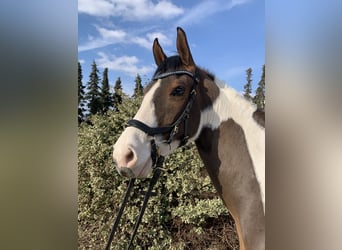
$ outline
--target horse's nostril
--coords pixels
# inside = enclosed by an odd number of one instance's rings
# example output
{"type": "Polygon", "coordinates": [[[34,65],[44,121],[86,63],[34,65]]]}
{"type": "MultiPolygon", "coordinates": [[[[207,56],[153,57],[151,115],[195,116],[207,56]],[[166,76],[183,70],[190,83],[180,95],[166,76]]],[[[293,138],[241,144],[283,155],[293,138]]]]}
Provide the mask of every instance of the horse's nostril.
{"type": "Polygon", "coordinates": [[[134,160],[134,154],[132,150],[130,149],[128,149],[128,152],[125,157],[127,158],[125,159],[127,163],[128,163],[134,160]]]}
{"type": "Polygon", "coordinates": [[[118,147],[116,148],[114,148],[113,154],[113,158],[117,165],[119,167],[134,168],[137,162],[137,155],[135,151],[130,147],[126,147],[122,148],[118,147]]]}
{"type": "Polygon", "coordinates": [[[120,167],[126,167],[131,168],[129,167],[134,167],[137,161],[137,157],[135,151],[132,149],[128,147],[126,150],[125,154],[123,154],[123,158],[122,159],[123,161],[120,167]]]}

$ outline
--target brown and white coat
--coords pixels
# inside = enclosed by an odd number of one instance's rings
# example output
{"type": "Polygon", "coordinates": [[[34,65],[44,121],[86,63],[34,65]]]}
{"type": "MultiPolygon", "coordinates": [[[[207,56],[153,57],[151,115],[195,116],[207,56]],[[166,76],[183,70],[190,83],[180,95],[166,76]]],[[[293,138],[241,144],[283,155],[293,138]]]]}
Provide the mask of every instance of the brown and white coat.
{"type": "MultiPolygon", "coordinates": [[[[181,28],[177,28],[177,56],[166,57],[156,38],[153,47],[154,58],[158,67],[155,74],[181,70],[185,70],[197,75],[199,82],[196,87],[196,97],[191,109],[188,128],[189,141],[194,141],[213,183],[224,203],[235,219],[240,243],[240,249],[265,249],[265,122],[264,113],[260,111],[252,104],[239,95],[236,91],[228,87],[208,72],[196,66],[193,60],[186,37],[185,33],[181,28]]],[[[145,94],[142,104],[134,118],[151,127],[158,127],[167,126],[173,123],[183,110],[187,103],[193,83],[193,79],[187,75],[173,75],[165,78],[152,81],[145,89],[145,94]]],[[[113,155],[120,173],[130,177],[145,177],[151,172],[152,166],[150,136],[135,127],[127,127],[114,146],[113,155]]],[[[173,152],[179,145],[184,133],[184,125],[181,124],[178,132],[170,144],[165,143],[167,135],[156,135],[155,139],[161,155],[166,156],[173,152]]]]}

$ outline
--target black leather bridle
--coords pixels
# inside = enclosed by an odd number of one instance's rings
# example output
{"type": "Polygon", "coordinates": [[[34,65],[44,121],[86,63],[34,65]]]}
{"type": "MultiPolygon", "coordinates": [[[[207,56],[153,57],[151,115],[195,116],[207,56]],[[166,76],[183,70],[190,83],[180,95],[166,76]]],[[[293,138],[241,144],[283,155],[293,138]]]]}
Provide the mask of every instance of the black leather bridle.
{"type": "Polygon", "coordinates": [[[198,76],[197,69],[194,74],[188,71],[182,70],[167,72],[154,76],[152,80],[156,80],[165,78],[174,75],[187,75],[191,77],[194,81],[190,92],[187,104],[183,111],[180,115],[172,124],[168,126],[158,127],[151,127],[142,122],[138,120],[132,119],[127,122],[128,126],[132,126],[137,128],[141,130],[147,134],[151,136],[159,135],[169,133],[169,137],[166,143],[170,144],[175,136],[178,132],[180,124],[184,121],[184,136],[181,141],[180,147],[186,144],[189,138],[188,131],[188,121],[190,113],[191,108],[196,95],[196,91],[195,89],[199,81],[198,76]]]}
{"type": "MultiPolygon", "coordinates": [[[[154,185],[155,185],[161,173],[164,160],[164,157],[160,155],[155,141],[154,136],[169,133],[169,137],[166,143],[170,144],[175,136],[178,132],[180,124],[184,121],[184,135],[179,146],[180,147],[186,144],[189,138],[188,131],[188,121],[192,105],[196,95],[196,91],[195,89],[199,81],[198,74],[196,68],[195,75],[188,71],[181,70],[163,73],[154,76],[152,80],[162,79],[174,75],[189,75],[194,81],[189,96],[187,104],[178,118],[170,126],[156,127],[151,127],[138,120],[132,119],[128,121],[127,125],[138,128],[150,136],[152,136],[151,143],[151,149],[152,167],[154,170],[153,177],[151,178],[149,186],[144,198],[143,204],[140,211],[138,218],[135,224],[133,232],[127,249],[131,248],[136,234],[141,221],[154,185]]],[[[109,250],[116,230],[118,226],[129,196],[134,184],[135,178],[131,178],[130,180],[119,211],[116,218],[105,249],[109,250]]]]}

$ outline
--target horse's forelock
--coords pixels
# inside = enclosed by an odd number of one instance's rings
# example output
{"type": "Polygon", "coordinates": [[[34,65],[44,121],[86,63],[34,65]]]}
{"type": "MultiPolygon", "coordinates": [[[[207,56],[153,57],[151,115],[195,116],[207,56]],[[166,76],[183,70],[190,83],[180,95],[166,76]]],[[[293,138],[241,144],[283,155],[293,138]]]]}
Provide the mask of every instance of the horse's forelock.
{"type": "MultiPolygon", "coordinates": [[[[178,55],[174,55],[176,56],[167,57],[158,67],[155,72],[153,76],[154,77],[157,75],[167,72],[174,71],[181,69],[182,64],[179,56],[178,55]]],[[[154,84],[154,83],[152,80],[144,89],[144,93],[146,96],[146,94],[151,88],[154,84]]]]}
{"type": "Polygon", "coordinates": [[[155,76],[159,74],[164,73],[170,71],[174,71],[180,69],[182,65],[180,58],[178,55],[177,55],[166,58],[167,59],[162,62],[155,72],[154,75],[155,76]]]}

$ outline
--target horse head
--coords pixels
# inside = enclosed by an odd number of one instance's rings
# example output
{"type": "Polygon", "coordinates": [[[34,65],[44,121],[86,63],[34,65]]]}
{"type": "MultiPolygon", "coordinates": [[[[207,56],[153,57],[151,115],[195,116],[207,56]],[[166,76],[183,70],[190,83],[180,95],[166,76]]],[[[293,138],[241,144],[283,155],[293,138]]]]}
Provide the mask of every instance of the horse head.
{"type": "Polygon", "coordinates": [[[159,154],[163,156],[167,156],[180,146],[182,146],[197,133],[200,120],[200,111],[198,98],[196,98],[200,76],[200,71],[196,66],[192,57],[185,33],[181,28],[177,28],[177,47],[178,55],[167,58],[156,37],[153,44],[153,54],[157,68],[151,81],[145,89],[143,101],[133,120],[129,121],[128,126],[123,132],[117,141],[114,146],[113,157],[117,164],[117,168],[120,174],[129,177],[145,177],[152,171],[153,160],[151,140],[156,146],[159,154]]]}

